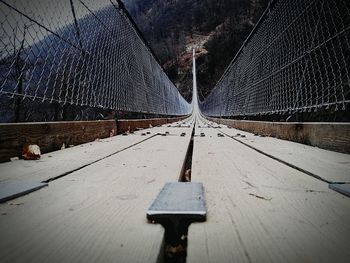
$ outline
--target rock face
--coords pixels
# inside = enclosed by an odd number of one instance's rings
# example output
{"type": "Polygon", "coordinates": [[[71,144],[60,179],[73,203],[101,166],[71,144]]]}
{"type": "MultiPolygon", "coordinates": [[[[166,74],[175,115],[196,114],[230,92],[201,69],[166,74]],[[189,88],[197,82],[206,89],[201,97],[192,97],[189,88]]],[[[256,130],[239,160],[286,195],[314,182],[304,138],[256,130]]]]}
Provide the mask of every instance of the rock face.
{"type": "Polygon", "coordinates": [[[260,17],[269,0],[155,0],[127,0],[126,5],[146,38],[149,42],[172,80],[177,84],[180,91],[190,101],[192,85],[191,77],[191,51],[193,47],[197,47],[197,62],[199,95],[201,99],[205,98],[214,87],[216,83],[260,17]]]}

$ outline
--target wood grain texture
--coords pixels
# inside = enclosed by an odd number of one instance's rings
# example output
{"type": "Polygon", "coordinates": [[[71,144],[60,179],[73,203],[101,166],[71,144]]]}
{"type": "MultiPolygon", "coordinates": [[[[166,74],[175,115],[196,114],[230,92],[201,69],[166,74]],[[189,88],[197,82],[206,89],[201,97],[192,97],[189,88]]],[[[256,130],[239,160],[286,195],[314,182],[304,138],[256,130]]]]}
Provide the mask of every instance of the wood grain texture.
{"type": "Polygon", "coordinates": [[[189,118],[185,116],[183,117],[165,118],[145,119],[140,120],[138,119],[133,120],[121,119],[117,121],[118,134],[119,133],[123,133],[129,131],[134,131],[141,128],[143,129],[148,128],[149,128],[151,124],[152,127],[163,125],[164,124],[177,122],[189,118]]]}
{"type": "Polygon", "coordinates": [[[92,142],[69,148],[48,153],[41,156],[40,160],[19,160],[11,162],[0,163],[0,181],[11,180],[29,180],[44,181],[58,177],[64,174],[89,164],[107,156],[122,150],[132,145],[140,142],[152,136],[152,134],[147,134],[141,137],[138,133],[133,135],[123,136],[117,136],[92,142]]]}
{"type": "MultiPolygon", "coordinates": [[[[0,181],[11,180],[25,180],[46,181],[60,176],[99,160],[150,138],[158,133],[169,131],[169,135],[179,136],[181,134],[181,130],[177,129],[171,129],[166,126],[162,127],[157,127],[135,132],[126,136],[121,135],[99,140],[62,150],[55,151],[47,154],[43,154],[40,160],[19,160],[11,162],[0,163],[0,181]]],[[[189,129],[184,129],[183,131],[191,130],[189,129]]]]}
{"type": "Polygon", "coordinates": [[[42,153],[45,153],[60,149],[64,143],[67,147],[69,145],[78,145],[84,143],[93,141],[98,138],[105,138],[110,137],[111,134],[117,134],[117,128],[115,120],[108,120],[104,121],[81,121],[59,122],[33,123],[22,123],[0,124],[0,162],[8,161],[13,157],[22,155],[23,146],[27,144],[37,144],[40,148],[42,153]]]}
{"type": "Polygon", "coordinates": [[[230,129],[220,126],[217,130],[234,137],[235,139],[253,147],[269,155],[291,164],[322,178],[327,181],[332,182],[350,182],[350,154],[346,154],[322,149],[304,144],[268,137],[264,137],[254,136],[254,134],[235,129],[230,129]],[[244,135],[246,137],[236,136],[238,134],[244,135]]]}
{"type": "Polygon", "coordinates": [[[156,262],[162,244],[164,231],[161,226],[148,223],[146,219],[146,211],[166,181],[178,181],[190,138],[190,133],[183,138],[174,133],[186,131],[191,128],[175,129],[169,136],[156,136],[142,143],[52,182],[46,188],[13,201],[20,205],[0,204],[0,242],[1,262],[156,262]]]}
{"type": "Polygon", "coordinates": [[[319,147],[325,149],[346,153],[350,153],[350,123],[303,123],[293,122],[289,123],[277,122],[250,121],[242,120],[236,120],[213,118],[209,118],[209,119],[218,123],[227,125],[231,127],[250,132],[292,141],[319,147]]]}
{"type": "Polygon", "coordinates": [[[202,182],[205,189],[208,211],[207,222],[190,225],[188,236],[188,253],[187,262],[347,262],[350,255],[348,247],[350,240],[350,203],[348,198],[328,189],[328,185],[259,153],[227,137],[217,137],[217,130],[205,128],[197,129],[196,133],[205,132],[205,137],[195,136],[192,169],[192,181],[202,182]]]}

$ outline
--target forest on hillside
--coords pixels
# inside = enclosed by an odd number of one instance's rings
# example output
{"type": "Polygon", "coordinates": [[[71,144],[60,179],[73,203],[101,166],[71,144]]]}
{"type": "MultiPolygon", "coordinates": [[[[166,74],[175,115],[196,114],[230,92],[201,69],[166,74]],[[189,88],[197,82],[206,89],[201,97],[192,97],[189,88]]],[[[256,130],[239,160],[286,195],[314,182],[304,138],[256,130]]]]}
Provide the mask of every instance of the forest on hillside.
{"type": "Polygon", "coordinates": [[[191,48],[197,45],[198,51],[197,60],[199,96],[202,100],[209,94],[240,47],[258,20],[268,4],[268,0],[129,0],[125,3],[136,23],[156,54],[171,79],[178,87],[187,100],[191,100],[191,91],[192,87],[191,76],[191,48]]]}

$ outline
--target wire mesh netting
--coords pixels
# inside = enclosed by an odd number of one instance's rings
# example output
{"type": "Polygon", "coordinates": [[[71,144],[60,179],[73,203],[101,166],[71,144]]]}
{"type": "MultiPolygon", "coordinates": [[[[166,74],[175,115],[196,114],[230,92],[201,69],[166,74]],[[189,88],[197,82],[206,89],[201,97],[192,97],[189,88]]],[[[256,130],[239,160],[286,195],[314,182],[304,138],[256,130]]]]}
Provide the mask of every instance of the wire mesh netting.
{"type": "Polygon", "coordinates": [[[217,116],[239,116],[294,113],[298,112],[326,110],[345,110],[350,100],[349,76],[350,66],[350,1],[346,0],[280,0],[272,1],[255,28],[243,45],[211,93],[201,105],[201,109],[206,115],[217,116]]]}
{"type": "Polygon", "coordinates": [[[5,122],[13,119],[19,108],[34,104],[38,106],[35,110],[54,111],[57,105],[75,105],[84,107],[110,109],[124,111],[163,114],[168,115],[182,115],[190,113],[191,107],[183,98],[164,72],[162,68],[128,16],[120,1],[112,0],[64,0],[60,1],[40,0],[31,1],[23,0],[0,0],[0,25],[1,29],[0,42],[0,85],[1,121],[5,122]]]}

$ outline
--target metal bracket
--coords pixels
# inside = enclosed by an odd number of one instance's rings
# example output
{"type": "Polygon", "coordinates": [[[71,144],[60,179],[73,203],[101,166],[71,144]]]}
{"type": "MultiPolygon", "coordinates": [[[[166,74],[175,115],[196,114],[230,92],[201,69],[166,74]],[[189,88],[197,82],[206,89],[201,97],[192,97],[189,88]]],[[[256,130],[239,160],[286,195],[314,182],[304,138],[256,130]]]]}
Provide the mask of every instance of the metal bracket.
{"type": "Polygon", "coordinates": [[[192,222],[205,221],[207,212],[204,195],[204,189],[202,183],[184,182],[176,182],[172,183],[166,183],[150,207],[147,212],[147,219],[158,223],[162,223],[162,220],[167,220],[172,222],[172,226],[175,230],[179,225],[181,220],[186,220],[192,222]]]}
{"type": "Polygon", "coordinates": [[[350,184],[341,184],[336,183],[332,184],[329,184],[329,188],[333,190],[349,197],[350,197],[350,184]]]}
{"type": "Polygon", "coordinates": [[[34,181],[15,181],[7,180],[9,181],[4,181],[0,182],[0,203],[16,198],[34,191],[39,190],[39,189],[48,185],[47,183],[38,182],[34,181]]]}
{"type": "Polygon", "coordinates": [[[147,212],[147,218],[150,222],[161,224],[165,230],[165,238],[169,244],[174,246],[182,242],[182,237],[188,230],[188,226],[193,222],[200,222],[205,221],[207,212],[205,203],[203,186],[201,183],[181,182],[176,182],[174,183],[166,183],[152,204],[147,212]]]}

